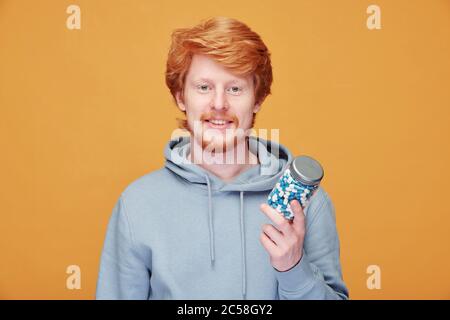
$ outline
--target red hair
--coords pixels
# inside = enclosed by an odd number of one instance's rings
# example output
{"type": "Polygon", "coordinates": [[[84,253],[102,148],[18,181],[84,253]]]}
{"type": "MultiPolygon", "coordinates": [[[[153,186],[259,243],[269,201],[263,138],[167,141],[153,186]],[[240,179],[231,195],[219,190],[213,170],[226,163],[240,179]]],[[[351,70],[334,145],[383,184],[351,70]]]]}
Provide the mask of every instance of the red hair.
{"type": "Polygon", "coordinates": [[[215,17],[206,20],[191,28],[184,28],[176,29],[172,34],[172,43],[168,55],[166,70],[166,83],[176,103],[176,94],[180,92],[180,98],[183,99],[184,84],[186,75],[188,71],[194,54],[202,54],[211,58],[238,76],[246,76],[253,75],[255,91],[255,104],[261,104],[267,96],[271,93],[270,88],[273,80],[270,53],[258,34],[253,31],[245,24],[237,20],[224,17],[215,17]]]}

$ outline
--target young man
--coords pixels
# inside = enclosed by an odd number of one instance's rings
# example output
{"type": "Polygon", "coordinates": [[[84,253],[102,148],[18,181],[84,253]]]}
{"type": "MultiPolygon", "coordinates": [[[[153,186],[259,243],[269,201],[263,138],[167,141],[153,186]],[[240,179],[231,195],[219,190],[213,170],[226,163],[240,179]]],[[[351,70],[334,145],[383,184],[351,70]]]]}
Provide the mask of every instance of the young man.
{"type": "Polygon", "coordinates": [[[270,92],[272,77],[270,54],[259,36],[241,22],[226,18],[212,18],[192,28],[175,30],[167,62],[166,82],[178,107],[187,117],[180,123],[191,135],[172,139],[167,145],[164,152],[166,160],[164,168],[137,179],[124,190],[116,204],[109,223],[101,259],[96,295],[98,299],[348,299],[348,290],[343,282],[339,254],[339,240],[336,228],[334,207],[327,194],[321,186],[311,198],[304,211],[296,200],[290,202],[296,217],[291,222],[265,203],[269,193],[292,160],[290,151],[281,144],[248,135],[263,101],[270,92]]]}

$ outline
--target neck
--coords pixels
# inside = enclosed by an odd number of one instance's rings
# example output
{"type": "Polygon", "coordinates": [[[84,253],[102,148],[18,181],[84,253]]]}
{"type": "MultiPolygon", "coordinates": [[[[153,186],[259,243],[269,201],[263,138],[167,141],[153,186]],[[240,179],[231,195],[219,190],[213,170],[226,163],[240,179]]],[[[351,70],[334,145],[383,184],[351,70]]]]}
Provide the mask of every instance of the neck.
{"type": "Polygon", "coordinates": [[[249,150],[248,142],[248,138],[242,139],[231,150],[229,149],[224,152],[213,154],[208,158],[213,158],[217,161],[208,161],[205,151],[195,138],[191,135],[191,145],[189,154],[187,156],[190,161],[197,164],[201,167],[217,176],[225,182],[230,182],[241,173],[259,163],[257,156],[249,150]]]}

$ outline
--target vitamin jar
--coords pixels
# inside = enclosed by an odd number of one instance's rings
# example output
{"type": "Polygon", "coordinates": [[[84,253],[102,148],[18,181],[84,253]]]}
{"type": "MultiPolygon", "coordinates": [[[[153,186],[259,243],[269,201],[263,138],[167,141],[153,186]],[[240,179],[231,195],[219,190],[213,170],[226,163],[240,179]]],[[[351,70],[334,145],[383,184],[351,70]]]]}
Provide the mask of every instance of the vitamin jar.
{"type": "Polygon", "coordinates": [[[294,218],[294,214],[291,209],[290,203],[293,199],[297,199],[300,203],[303,209],[307,206],[310,198],[318,188],[324,174],[323,169],[319,162],[311,157],[303,155],[294,158],[290,165],[284,172],[268,196],[267,201],[268,204],[279,212],[287,219],[291,220],[294,218]]]}

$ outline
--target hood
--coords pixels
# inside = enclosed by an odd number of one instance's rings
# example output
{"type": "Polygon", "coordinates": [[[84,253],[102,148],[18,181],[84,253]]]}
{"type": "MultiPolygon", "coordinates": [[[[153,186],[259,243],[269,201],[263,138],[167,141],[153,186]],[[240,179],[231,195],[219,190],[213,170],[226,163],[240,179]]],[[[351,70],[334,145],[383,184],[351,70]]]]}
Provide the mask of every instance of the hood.
{"type": "Polygon", "coordinates": [[[269,140],[265,140],[258,137],[250,136],[248,140],[249,150],[258,157],[259,164],[243,172],[230,182],[225,182],[215,175],[188,160],[187,156],[190,151],[190,137],[182,136],[169,141],[164,150],[164,155],[166,160],[165,167],[180,177],[192,183],[207,185],[209,184],[204,176],[208,176],[210,188],[214,191],[260,191],[271,190],[284,170],[289,165],[292,160],[292,156],[288,149],[282,145],[269,140]]]}
{"type": "Polygon", "coordinates": [[[239,192],[240,196],[240,216],[242,263],[242,293],[244,300],[246,293],[246,257],[244,215],[244,196],[245,192],[255,192],[266,191],[270,192],[284,171],[290,164],[293,158],[288,149],[282,145],[274,142],[257,137],[251,136],[248,139],[249,150],[258,157],[259,164],[252,167],[239,174],[230,182],[225,182],[217,176],[188,160],[187,155],[189,154],[191,145],[189,136],[181,136],[169,141],[164,150],[166,168],[181,178],[202,188],[208,193],[208,207],[210,250],[210,257],[212,267],[215,261],[213,215],[213,201],[212,192],[231,191],[239,192]]]}

